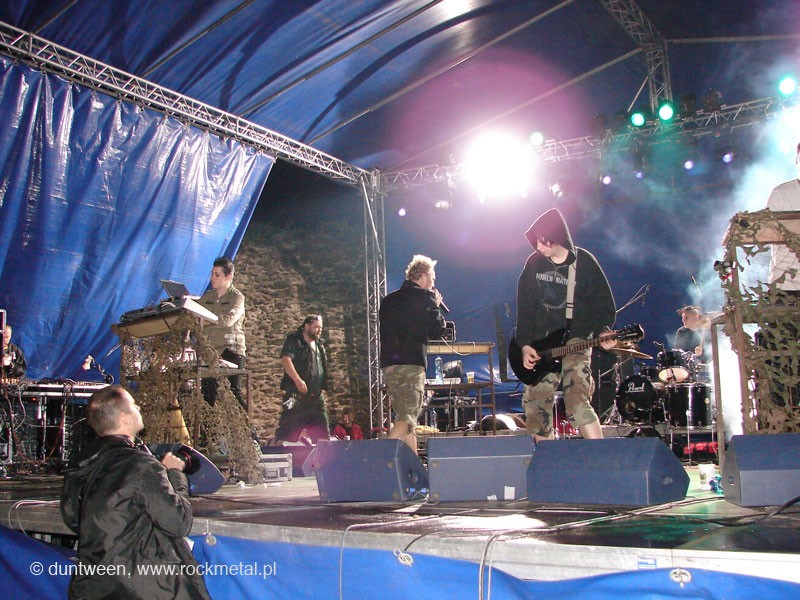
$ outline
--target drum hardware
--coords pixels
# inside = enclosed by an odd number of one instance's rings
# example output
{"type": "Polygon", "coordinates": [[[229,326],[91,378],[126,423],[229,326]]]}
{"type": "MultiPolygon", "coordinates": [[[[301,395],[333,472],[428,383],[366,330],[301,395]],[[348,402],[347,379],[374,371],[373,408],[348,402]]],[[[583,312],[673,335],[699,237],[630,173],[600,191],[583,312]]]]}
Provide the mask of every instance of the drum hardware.
{"type": "Polygon", "coordinates": [[[651,359],[654,357],[641,352],[634,347],[619,346],[610,349],[610,351],[620,356],[626,356],[629,358],[637,358],[647,360],[651,359]]]}

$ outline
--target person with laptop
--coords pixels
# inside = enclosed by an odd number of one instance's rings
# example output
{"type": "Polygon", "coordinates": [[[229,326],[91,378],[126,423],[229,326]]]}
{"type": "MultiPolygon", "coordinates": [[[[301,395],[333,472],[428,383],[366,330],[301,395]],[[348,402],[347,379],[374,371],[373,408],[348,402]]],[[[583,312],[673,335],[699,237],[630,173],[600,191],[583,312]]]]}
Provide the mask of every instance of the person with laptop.
{"type": "MultiPolygon", "coordinates": [[[[197,302],[218,317],[217,324],[206,325],[204,329],[210,343],[219,354],[222,359],[234,364],[239,368],[244,368],[246,359],[246,351],[245,336],[243,327],[245,315],[245,296],[232,284],[235,271],[234,261],[226,257],[220,257],[214,260],[211,275],[211,289],[201,296],[197,302]]],[[[233,395],[246,411],[248,407],[241,392],[242,374],[228,377],[233,395]]],[[[203,385],[204,398],[213,406],[217,397],[216,380],[204,378],[203,385]]]]}

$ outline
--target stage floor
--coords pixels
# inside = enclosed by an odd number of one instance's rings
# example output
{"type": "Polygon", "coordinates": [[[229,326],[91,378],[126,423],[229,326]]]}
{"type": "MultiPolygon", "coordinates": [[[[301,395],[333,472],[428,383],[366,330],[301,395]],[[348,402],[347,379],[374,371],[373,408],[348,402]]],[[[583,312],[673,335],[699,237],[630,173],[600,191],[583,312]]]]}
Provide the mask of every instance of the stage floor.
{"type": "MultiPolygon", "coordinates": [[[[192,498],[195,514],[193,535],[211,534],[252,540],[296,543],[317,546],[370,549],[425,554],[486,564],[526,580],[561,580],[616,572],[663,568],[696,568],[800,582],[800,512],[795,507],[771,517],[768,510],[739,507],[712,492],[701,490],[697,466],[685,466],[690,478],[688,494],[684,501],[636,509],[615,507],[536,504],[524,500],[487,502],[325,503],[319,499],[315,477],[303,477],[256,485],[226,484],[215,494],[192,498]]],[[[62,478],[55,476],[0,480],[0,524],[48,539],[69,534],[60,517],[58,501],[62,478]]]]}

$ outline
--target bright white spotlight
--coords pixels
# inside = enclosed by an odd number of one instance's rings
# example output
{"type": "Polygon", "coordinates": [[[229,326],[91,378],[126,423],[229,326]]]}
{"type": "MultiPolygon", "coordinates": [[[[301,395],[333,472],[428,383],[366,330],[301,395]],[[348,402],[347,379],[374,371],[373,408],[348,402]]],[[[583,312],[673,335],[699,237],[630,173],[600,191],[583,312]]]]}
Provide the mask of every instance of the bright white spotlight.
{"type": "Polygon", "coordinates": [[[605,175],[601,175],[600,180],[601,183],[606,186],[610,185],[612,181],[612,177],[607,174],[603,174],[605,175]]]}
{"type": "Polygon", "coordinates": [[[434,202],[434,208],[441,210],[448,210],[453,207],[450,201],[445,199],[439,199],[434,202]]]}
{"type": "Polygon", "coordinates": [[[780,80],[778,88],[780,92],[783,96],[788,96],[794,93],[797,89],[797,83],[795,79],[791,76],[787,76],[780,80]]]}
{"type": "Polygon", "coordinates": [[[406,216],[407,212],[406,209],[401,207],[398,211],[398,216],[402,217],[406,216]]]}
{"type": "Polygon", "coordinates": [[[562,187],[560,183],[556,182],[549,186],[549,190],[554,197],[558,199],[563,197],[564,192],[562,187]]]}
{"type": "Polygon", "coordinates": [[[537,131],[532,133],[529,139],[531,145],[535,147],[539,147],[543,145],[545,140],[544,136],[541,132],[537,131]]]}
{"type": "Polygon", "coordinates": [[[524,197],[527,193],[533,170],[532,150],[528,145],[509,135],[498,133],[491,133],[479,137],[468,149],[464,163],[464,173],[481,198],[488,200],[513,196],[524,197]]]}
{"type": "Polygon", "coordinates": [[[689,170],[693,169],[694,165],[694,161],[690,159],[687,159],[683,164],[684,169],[688,171],[689,170]]]}

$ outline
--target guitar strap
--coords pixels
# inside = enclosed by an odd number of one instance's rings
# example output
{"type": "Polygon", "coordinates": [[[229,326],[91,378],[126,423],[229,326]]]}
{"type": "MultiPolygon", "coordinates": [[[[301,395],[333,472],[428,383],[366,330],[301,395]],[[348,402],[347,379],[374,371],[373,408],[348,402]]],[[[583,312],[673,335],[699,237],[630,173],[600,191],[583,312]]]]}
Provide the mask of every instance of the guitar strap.
{"type": "Polygon", "coordinates": [[[565,342],[569,335],[573,316],[575,284],[576,280],[576,271],[577,255],[575,261],[569,266],[569,270],[567,286],[566,308],[565,312],[566,322],[565,328],[567,333],[565,337],[565,342]]]}

